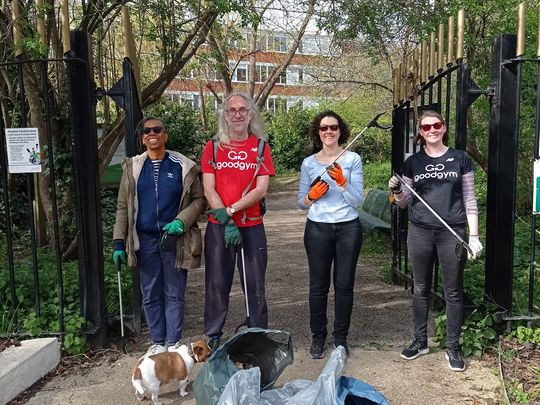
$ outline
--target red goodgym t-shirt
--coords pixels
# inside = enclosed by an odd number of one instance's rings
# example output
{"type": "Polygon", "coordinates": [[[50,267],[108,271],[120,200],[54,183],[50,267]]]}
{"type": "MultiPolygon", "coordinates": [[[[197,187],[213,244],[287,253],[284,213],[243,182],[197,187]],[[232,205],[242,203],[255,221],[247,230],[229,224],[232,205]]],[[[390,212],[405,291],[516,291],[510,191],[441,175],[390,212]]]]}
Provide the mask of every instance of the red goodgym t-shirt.
{"type": "MultiPolygon", "coordinates": [[[[214,173],[216,190],[226,207],[238,201],[254,176],[257,163],[258,147],[258,138],[253,135],[249,135],[246,141],[218,147],[216,157],[216,170],[210,163],[213,159],[213,143],[211,139],[205,146],[201,161],[202,173],[214,173]]],[[[260,217],[260,208],[258,203],[245,210],[246,221],[242,224],[243,210],[240,210],[233,215],[234,222],[240,227],[248,227],[262,223],[262,218],[255,220],[246,219],[260,217]]],[[[275,171],[268,143],[266,144],[263,155],[264,159],[260,167],[257,175],[264,175],[275,176],[275,171]]],[[[252,183],[249,192],[256,187],[256,178],[252,183]]],[[[214,223],[219,223],[210,215],[209,220],[214,223]]]]}

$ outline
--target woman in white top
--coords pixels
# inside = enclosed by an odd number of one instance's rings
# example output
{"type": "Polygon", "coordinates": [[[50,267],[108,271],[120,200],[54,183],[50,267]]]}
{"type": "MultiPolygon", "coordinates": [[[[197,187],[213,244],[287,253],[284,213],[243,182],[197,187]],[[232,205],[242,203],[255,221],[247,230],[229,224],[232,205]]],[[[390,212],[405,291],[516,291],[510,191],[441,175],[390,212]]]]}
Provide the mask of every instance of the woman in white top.
{"type": "Polygon", "coordinates": [[[335,347],[342,345],[348,354],[347,338],[353,304],[353,293],[357,262],[362,242],[362,230],[358,215],[357,208],[363,199],[363,184],[362,161],[357,153],[347,151],[340,156],[343,151],[342,145],[346,143],[350,133],[347,125],[339,115],[332,111],[323,111],[313,119],[310,132],[316,153],[304,159],[301,168],[301,174],[297,205],[302,209],[309,209],[304,236],[304,243],[308,260],[310,280],[309,292],[310,324],[312,339],[310,354],[312,358],[319,359],[323,357],[327,331],[327,306],[329,286],[332,278],[335,292],[333,337],[335,347]],[[334,270],[332,275],[332,263],[334,270]]]}

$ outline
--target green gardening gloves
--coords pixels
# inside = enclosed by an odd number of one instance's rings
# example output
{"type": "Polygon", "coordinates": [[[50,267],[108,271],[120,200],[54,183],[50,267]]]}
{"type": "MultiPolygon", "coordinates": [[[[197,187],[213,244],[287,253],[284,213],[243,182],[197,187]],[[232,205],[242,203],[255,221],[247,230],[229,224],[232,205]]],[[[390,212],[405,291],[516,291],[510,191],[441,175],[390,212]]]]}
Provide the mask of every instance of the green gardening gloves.
{"type": "Polygon", "coordinates": [[[125,242],[122,240],[114,240],[113,243],[114,252],[113,253],[113,261],[115,265],[116,266],[118,266],[121,262],[121,264],[125,264],[127,262],[127,258],[125,248],[125,242]]]}
{"type": "Polygon", "coordinates": [[[240,232],[236,224],[232,223],[228,223],[225,227],[225,246],[228,247],[234,247],[240,245],[242,242],[242,237],[240,232]]]}
{"type": "Polygon", "coordinates": [[[227,213],[227,209],[225,208],[216,208],[218,209],[209,210],[208,213],[213,215],[214,219],[220,223],[221,225],[225,225],[229,223],[231,219],[231,218],[227,213]]]}
{"type": "Polygon", "coordinates": [[[185,227],[184,223],[180,220],[176,219],[165,225],[162,229],[168,233],[169,234],[175,236],[179,236],[183,234],[184,232],[185,227]]]}

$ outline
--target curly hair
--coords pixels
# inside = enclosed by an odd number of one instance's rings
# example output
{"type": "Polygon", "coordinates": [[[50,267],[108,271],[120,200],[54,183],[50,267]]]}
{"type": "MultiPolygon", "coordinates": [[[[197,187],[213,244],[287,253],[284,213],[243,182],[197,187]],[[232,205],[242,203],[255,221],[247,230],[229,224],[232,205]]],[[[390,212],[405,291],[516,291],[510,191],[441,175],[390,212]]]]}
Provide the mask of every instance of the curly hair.
{"type": "Polygon", "coordinates": [[[218,129],[216,138],[220,141],[221,144],[228,144],[230,140],[229,131],[229,125],[227,119],[227,109],[228,103],[231,98],[236,96],[244,98],[246,101],[247,107],[251,113],[251,119],[248,128],[248,133],[255,135],[257,138],[266,140],[265,130],[263,120],[258,107],[248,95],[238,92],[233,92],[227,96],[217,110],[218,125],[218,129]]]}
{"type": "Polygon", "coordinates": [[[316,151],[322,149],[322,143],[320,137],[319,131],[320,123],[324,117],[331,117],[335,118],[338,122],[339,127],[340,131],[340,136],[338,140],[339,145],[346,143],[350,135],[350,131],[348,126],[342,118],[335,112],[331,110],[325,110],[316,115],[313,119],[311,124],[310,131],[310,135],[313,146],[313,150],[316,151]]]}
{"type": "MultiPolygon", "coordinates": [[[[415,137],[414,142],[422,147],[426,147],[426,142],[424,138],[421,133],[421,128],[420,128],[422,120],[429,117],[436,118],[440,120],[446,127],[446,123],[441,113],[433,110],[426,110],[422,112],[422,115],[418,119],[417,132],[415,137]]],[[[448,146],[448,139],[449,137],[446,129],[442,139],[444,146],[448,146]]]]}

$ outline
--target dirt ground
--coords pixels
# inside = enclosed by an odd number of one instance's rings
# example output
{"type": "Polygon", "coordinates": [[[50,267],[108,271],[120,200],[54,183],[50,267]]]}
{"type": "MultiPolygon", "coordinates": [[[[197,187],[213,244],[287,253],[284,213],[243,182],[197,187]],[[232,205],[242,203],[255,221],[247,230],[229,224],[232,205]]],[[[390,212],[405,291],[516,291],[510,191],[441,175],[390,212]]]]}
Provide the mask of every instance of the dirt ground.
{"type": "MultiPolygon", "coordinates": [[[[384,283],[380,268],[390,268],[390,251],[388,257],[375,260],[360,256],[355,287],[355,301],[349,338],[351,353],[344,374],[363,380],[381,391],[391,404],[502,404],[499,382],[495,365],[476,359],[467,359],[467,370],[462,373],[450,372],[443,353],[432,344],[432,352],[413,361],[401,360],[399,351],[410,342],[412,335],[411,304],[410,292],[401,287],[384,283]]],[[[308,280],[306,258],[302,240],[306,213],[296,209],[297,179],[286,179],[274,185],[268,199],[268,212],[265,217],[269,252],[269,262],[267,276],[267,297],[271,328],[292,331],[295,360],[283,373],[275,386],[297,379],[315,380],[326,363],[331,348],[327,348],[324,360],[311,360],[307,352],[310,342],[308,304],[308,280]]],[[[131,346],[127,355],[112,349],[90,362],[48,379],[22,401],[16,403],[41,404],[137,404],[130,379],[132,363],[149,345],[144,336],[140,337],[136,345],[131,346]]],[[[190,272],[186,297],[184,340],[203,338],[204,267],[190,272]]],[[[245,320],[244,299],[236,276],[231,298],[230,311],[224,332],[226,337],[233,335],[236,327],[245,320]]],[[[160,399],[166,404],[196,404],[192,394],[182,399],[178,396],[175,383],[161,388],[160,399]]],[[[331,295],[329,302],[330,326],[333,310],[331,295]]]]}

